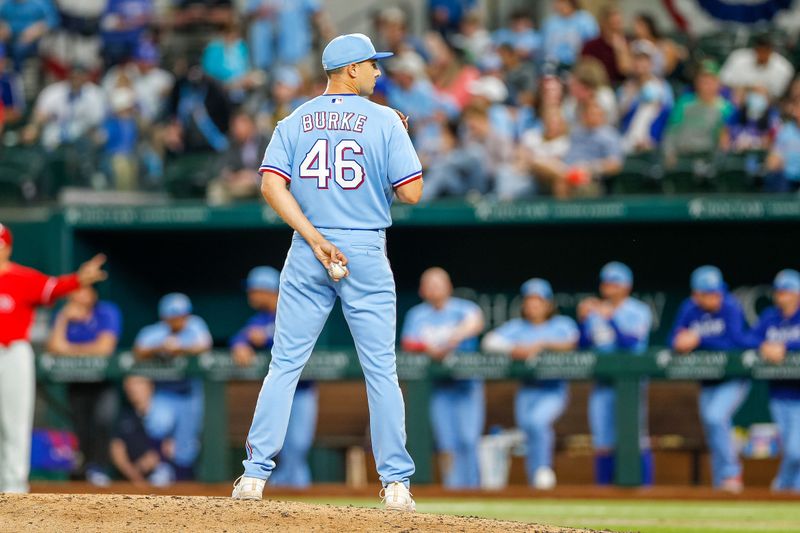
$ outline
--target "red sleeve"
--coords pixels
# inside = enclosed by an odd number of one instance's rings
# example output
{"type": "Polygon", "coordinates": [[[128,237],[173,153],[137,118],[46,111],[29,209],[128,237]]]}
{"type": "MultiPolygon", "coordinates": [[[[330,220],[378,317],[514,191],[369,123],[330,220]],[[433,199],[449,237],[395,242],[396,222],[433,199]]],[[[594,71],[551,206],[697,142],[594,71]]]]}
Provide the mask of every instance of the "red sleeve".
{"type": "Polygon", "coordinates": [[[46,305],[50,305],[60,298],[79,288],[80,284],[76,274],[69,274],[61,276],[48,278],[41,291],[39,299],[39,303],[46,305]]]}

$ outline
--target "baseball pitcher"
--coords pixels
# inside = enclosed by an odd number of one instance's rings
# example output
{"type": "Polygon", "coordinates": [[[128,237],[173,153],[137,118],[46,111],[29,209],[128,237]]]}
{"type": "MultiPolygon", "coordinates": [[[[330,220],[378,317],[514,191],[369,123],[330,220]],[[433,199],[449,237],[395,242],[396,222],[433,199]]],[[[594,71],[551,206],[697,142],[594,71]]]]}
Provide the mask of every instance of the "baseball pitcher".
{"type": "Polygon", "coordinates": [[[296,232],[281,273],[272,360],[258,400],[246,444],[247,459],[243,461],[244,475],[236,482],[232,496],[237,499],[261,499],[264,485],[275,467],[274,459],[283,445],[296,385],[337,297],[341,298],[343,311],[351,331],[366,379],[373,448],[386,509],[412,511],[416,508],[409,490],[409,479],[415,467],[405,447],[404,403],[396,373],[395,341],[396,327],[396,298],[393,276],[386,254],[385,229],[391,224],[390,209],[394,196],[404,203],[417,203],[422,193],[421,165],[408,136],[406,119],[400,113],[367,100],[381,74],[376,61],[392,54],[378,53],[365,35],[348,34],[333,39],[324,49],[322,63],[329,79],[326,92],[303,105],[276,126],[260,169],[263,175],[262,190],[265,199],[296,232]]]}

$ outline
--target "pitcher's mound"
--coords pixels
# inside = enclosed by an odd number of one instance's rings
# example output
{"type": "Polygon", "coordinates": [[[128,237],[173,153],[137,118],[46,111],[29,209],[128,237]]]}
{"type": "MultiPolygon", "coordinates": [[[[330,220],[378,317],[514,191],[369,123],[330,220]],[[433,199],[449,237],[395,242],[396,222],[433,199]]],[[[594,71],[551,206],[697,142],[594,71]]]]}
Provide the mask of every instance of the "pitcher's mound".
{"type": "Polygon", "coordinates": [[[96,495],[65,495],[45,494],[23,495],[0,494],[0,532],[34,531],[62,533],[112,531],[140,531],[174,533],[179,531],[200,532],[305,532],[309,531],[364,532],[474,532],[478,533],[501,532],[568,532],[587,531],[507,521],[415,513],[402,513],[370,509],[267,500],[261,501],[235,501],[228,498],[163,496],[96,495]]]}

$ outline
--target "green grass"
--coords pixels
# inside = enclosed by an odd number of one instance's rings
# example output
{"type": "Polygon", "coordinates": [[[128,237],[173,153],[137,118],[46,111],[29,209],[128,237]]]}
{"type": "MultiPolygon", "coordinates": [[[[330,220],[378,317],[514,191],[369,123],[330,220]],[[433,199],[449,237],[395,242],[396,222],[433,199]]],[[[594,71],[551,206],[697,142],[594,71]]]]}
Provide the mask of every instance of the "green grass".
{"type": "MultiPolygon", "coordinates": [[[[467,499],[424,499],[418,503],[418,511],[428,513],[462,515],[540,523],[560,526],[654,533],[748,533],[756,531],[770,533],[800,532],[800,506],[795,502],[753,502],[588,500],[489,500],[467,499]]],[[[315,499],[297,498],[305,502],[372,507],[378,506],[377,500],[335,498],[329,499],[315,499]]]]}

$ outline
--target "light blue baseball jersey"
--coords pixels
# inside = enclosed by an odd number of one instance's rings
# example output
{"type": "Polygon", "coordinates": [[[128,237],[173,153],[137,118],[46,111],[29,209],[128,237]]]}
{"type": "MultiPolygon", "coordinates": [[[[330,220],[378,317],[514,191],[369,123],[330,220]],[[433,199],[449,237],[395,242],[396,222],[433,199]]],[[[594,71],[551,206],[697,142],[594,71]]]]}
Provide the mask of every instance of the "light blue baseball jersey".
{"type": "Polygon", "coordinates": [[[393,189],[421,178],[422,172],[421,164],[402,122],[393,110],[353,94],[325,94],[305,103],[278,124],[267,148],[260,172],[271,171],[283,177],[289,184],[290,190],[308,219],[316,228],[371,230],[388,228],[391,224],[390,208],[393,198],[393,189]]]}
{"type": "MultiPolygon", "coordinates": [[[[410,309],[406,315],[402,332],[402,342],[421,342],[427,346],[437,347],[447,343],[454,331],[464,320],[471,316],[482,316],[482,311],[476,303],[468,300],[457,298],[450,298],[442,309],[438,310],[426,302],[417,305],[410,309]]],[[[475,351],[478,347],[478,337],[471,337],[463,340],[456,349],[463,351],[475,351]]]]}
{"type": "Polygon", "coordinates": [[[609,321],[597,313],[590,314],[582,325],[586,344],[602,351],[626,350],[636,353],[641,353],[648,347],[649,335],[652,323],[652,313],[650,308],[644,303],[634,298],[627,298],[615,310],[609,321]]]}
{"type": "Polygon", "coordinates": [[[578,327],[574,320],[565,316],[557,315],[540,324],[535,324],[522,318],[510,320],[492,332],[506,341],[515,344],[530,344],[538,342],[558,343],[578,341],[580,334],[578,327]]]}
{"type": "Polygon", "coordinates": [[[212,338],[208,327],[205,321],[196,315],[189,316],[185,327],[179,332],[173,333],[168,325],[164,322],[159,322],[143,328],[137,335],[135,341],[135,346],[146,349],[151,349],[161,346],[168,337],[175,336],[181,348],[187,348],[196,346],[199,344],[206,344],[210,347],[212,343],[212,338]]]}

